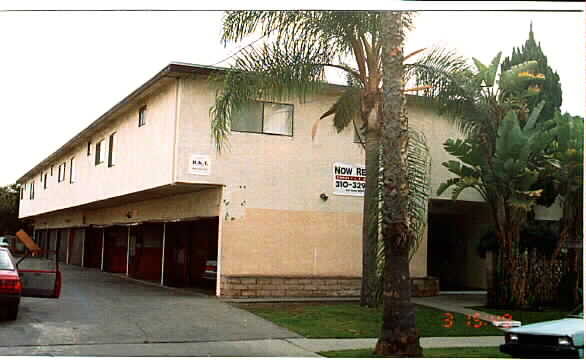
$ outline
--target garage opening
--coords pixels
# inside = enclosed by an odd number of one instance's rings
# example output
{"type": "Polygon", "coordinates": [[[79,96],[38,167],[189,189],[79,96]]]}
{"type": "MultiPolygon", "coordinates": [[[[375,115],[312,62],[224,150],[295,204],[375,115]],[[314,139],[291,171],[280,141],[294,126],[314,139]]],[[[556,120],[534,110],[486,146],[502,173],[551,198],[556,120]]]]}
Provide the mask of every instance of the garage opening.
{"type": "Polygon", "coordinates": [[[218,249],[218,217],[187,221],[166,223],[165,250],[164,285],[176,287],[193,287],[211,290],[215,290],[216,283],[215,278],[217,274],[216,270],[218,249]]]}
{"type": "Polygon", "coordinates": [[[128,227],[124,226],[112,226],[104,229],[104,271],[114,273],[126,273],[128,238],[128,227]]]}
{"type": "Polygon", "coordinates": [[[86,229],[85,234],[85,240],[83,252],[83,258],[84,267],[95,268],[100,268],[101,264],[102,248],[102,229],[92,228],[91,227],[86,229]]]}
{"type": "Polygon", "coordinates": [[[446,202],[439,200],[433,200],[428,222],[428,246],[427,267],[428,275],[439,278],[440,286],[440,291],[457,291],[486,290],[486,266],[485,259],[481,258],[477,250],[478,241],[486,232],[489,227],[486,209],[477,203],[455,202],[446,202]]]}
{"type": "Polygon", "coordinates": [[[71,264],[80,266],[82,261],[82,256],[83,244],[85,236],[85,229],[70,229],[70,235],[69,240],[68,263],[71,264]]]}
{"type": "Polygon", "coordinates": [[[161,276],[162,253],[163,241],[163,223],[148,223],[130,227],[129,268],[129,276],[135,278],[148,281],[160,282],[161,276]]]}

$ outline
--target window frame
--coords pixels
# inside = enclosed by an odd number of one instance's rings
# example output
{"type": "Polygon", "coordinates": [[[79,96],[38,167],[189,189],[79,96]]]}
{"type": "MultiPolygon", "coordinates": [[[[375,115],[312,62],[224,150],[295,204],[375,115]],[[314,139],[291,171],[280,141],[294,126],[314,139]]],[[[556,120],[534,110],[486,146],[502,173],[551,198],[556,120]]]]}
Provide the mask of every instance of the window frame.
{"type": "Polygon", "coordinates": [[[105,146],[105,138],[103,138],[95,143],[95,166],[97,166],[103,163],[104,163],[105,159],[102,158],[102,148],[104,144],[105,146]]]}
{"type": "Polygon", "coordinates": [[[109,168],[115,166],[115,158],[114,153],[115,151],[114,146],[116,143],[116,136],[117,132],[116,131],[112,133],[111,133],[109,137],[108,144],[108,155],[107,153],[108,161],[108,166],[109,168]]]}
{"type": "Polygon", "coordinates": [[[146,117],[147,105],[144,105],[140,107],[138,111],[138,126],[139,128],[145,126],[146,126],[146,117]]]}
{"type": "Polygon", "coordinates": [[[75,157],[71,157],[70,160],[70,167],[69,172],[70,176],[69,183],[72,184],[76,182],[74,164],[75,166],[75,157]]]}
{"type": "Polygon", "coordinates": [[[34,194],[35,196],[34,189],[34,181],[35,180],[31,181],[30,185],[29,200],[34,200],[34,194]]]}
{"type": "Polygon", "coordinates": [[[271,135],[287,137],[294,137],[295,108],[294,104],[265,101],[255,100],[250,103],[259,103],[262,105],[261,114],[261,131],[256,131],[236,130],[232,128],[232,123],[231,121],[230,132],[249,133],[256,134],[271,135]],[[265,104],[286,105],[292,107],[291,116],[291,134],[284,134],[265,132],[263,131],[264,127],[265,117],[265,104]]]}

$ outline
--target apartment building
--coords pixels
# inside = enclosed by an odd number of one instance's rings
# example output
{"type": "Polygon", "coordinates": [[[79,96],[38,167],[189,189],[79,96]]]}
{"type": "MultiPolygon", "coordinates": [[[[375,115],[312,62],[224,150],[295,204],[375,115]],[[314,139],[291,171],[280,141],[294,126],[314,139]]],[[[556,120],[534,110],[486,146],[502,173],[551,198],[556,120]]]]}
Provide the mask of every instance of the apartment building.
{"type": "MultiPolygon", "coordinates": [[[[321,121],[316,138],[312,139],[311,126],[334,102],[341,92],[341,86],[331,85],[321,94],[305,102],[274,103],[258,101],[245,113],[234,119],[228,148],[219,154],[211,139],[209,108],[213,105],[216,90],[209,82],[209,75],[224,69],[181,63],[171,63],[19,179],[22,189],[19,216],[34,222],[34,238],[46,249],[59,252],[59,258],[68,263],[177,287],[200,286],[206,267],[216,260],[217,276],[214,285],[216,296],[237,297],[272,296],[350,296],[359,294],[361,271],[362,184],[361,169],[364,163],[364,153],[350,129],[338,135],[328,120],[321,121]]],[[[476,255],[473,243],[486,230],[489,219],[484,204],[475,192],[466,192],[458,202],[435,196],[430,203],[430,216],[427,235],[410,263],[415,295],[437,294],[440,283],[443,289],[485,288],[485,262],[476,255]]],[[[425,132],[432,155],[432,192],[450,175],[441,163],[449,159],[442,146],[447,138],[458,136],[457,130],[431,110],[408,101],[409,123],[425,132]]]]}

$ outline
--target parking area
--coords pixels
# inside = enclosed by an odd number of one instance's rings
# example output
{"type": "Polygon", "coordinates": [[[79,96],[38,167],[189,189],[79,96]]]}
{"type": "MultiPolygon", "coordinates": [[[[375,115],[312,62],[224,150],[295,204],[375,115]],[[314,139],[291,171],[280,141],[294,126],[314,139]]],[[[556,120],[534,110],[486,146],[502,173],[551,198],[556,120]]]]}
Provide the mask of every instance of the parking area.
{"type": "Polygon", "coordinates": [[[61,265],[63,284],[61,299],[22,298],[18,320],[0,322],[0,355],[10,355],[9,348],[38,346],[43,345],[130,344],[245,340],[290,338],[299,336],[247,312],[240,310],[207,295],[190,290],[171,289],[135,282],[114,274],[103,273],[98,270],[69,265],[61,265]]]}

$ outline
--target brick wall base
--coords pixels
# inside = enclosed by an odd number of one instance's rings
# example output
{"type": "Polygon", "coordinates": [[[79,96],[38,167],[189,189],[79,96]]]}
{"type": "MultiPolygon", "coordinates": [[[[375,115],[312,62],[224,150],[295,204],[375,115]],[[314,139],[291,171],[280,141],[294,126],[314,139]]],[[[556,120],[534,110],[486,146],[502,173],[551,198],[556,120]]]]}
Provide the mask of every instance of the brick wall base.
{"type": "MultiPolygon", "coordinates": [[[[277,297],[355,297],[360,296],[361,279],[356,277],[288,277],[266,276],[221,276],[221,281],[220,296],[232,298],[277,297]]],[[[439,294],[439,283],[438,279],[432,278],[412,278],[412,296],[434,296],[439,294]]]]}

